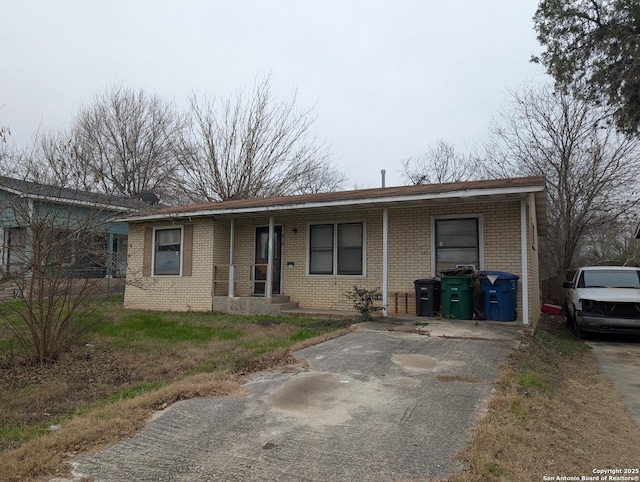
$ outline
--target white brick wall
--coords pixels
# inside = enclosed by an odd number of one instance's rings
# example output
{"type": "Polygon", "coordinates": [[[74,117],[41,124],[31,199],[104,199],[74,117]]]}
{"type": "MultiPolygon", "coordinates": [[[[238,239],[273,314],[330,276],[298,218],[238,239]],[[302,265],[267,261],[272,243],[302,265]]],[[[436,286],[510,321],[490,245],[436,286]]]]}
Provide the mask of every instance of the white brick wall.
{"type": "MultiPolygon", "coordinates": [[[[128,239],[129,244],[127,274],[127,285],[125,289],[125,308],[129,308],[167,311],[207,311],[211,309],[212,299],[212,269],[215,250],[212,241],[214,226],[213,219],[193,221],[193,249],[192,276],[176,277],[143,277],[142,272],[144,229],[147,225],[139,224],[130,224],[128,239]]],[[[228,241],[224,249],[228,252],[228,241]]],[[[183,225],[176,222],[176,226],[183,225]]]]}

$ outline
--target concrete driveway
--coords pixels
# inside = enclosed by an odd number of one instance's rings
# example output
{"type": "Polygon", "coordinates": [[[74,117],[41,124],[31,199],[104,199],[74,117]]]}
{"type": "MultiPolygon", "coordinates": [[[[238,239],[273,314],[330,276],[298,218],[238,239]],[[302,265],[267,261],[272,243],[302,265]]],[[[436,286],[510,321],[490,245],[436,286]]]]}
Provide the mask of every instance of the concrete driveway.
{"type": "Polygon", "coordinates": [[[637,426],[640,428],[640,337],[629,337],[608,335],[593,339],[587,342],[593,349],[597,357],[602,372],[609,378],[613,385],[622,396],[626,407],[637,426]]]}
{"type": "Polygon", "coordinates": [[[337,481],[410,480],[447,477],[461,467],[455,456],[463,449],[490,396],[501,362],[517,346],[520,330],[510,324],[480,324],[464,321],[432,323],[419,329],[412,324],[361,324],[357,331],[295,353],[309,364],[301,363],[294,372],[277,371],[256,373],[247,378],[245,397],[213,399],[199,398],[180,402],[157,414],[138,435],[96,454],[76,457],[75,475],[93,477],[99,481],[189,481],[220,480],[337,481]]]}

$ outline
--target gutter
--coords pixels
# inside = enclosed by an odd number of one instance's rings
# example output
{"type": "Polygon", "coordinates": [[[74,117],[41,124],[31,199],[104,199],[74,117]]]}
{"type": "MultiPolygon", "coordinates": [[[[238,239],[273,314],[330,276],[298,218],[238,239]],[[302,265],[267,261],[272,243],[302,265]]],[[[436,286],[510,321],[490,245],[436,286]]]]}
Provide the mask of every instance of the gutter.
{"type": "Polygon", "coordinates": [[[31,199],[41,201],[46,201],[59,204],[76,205],[94,208],[100,208],[118,211],[136,212],[138,209],[130,207],[113,205],[104,203],[83,201],[79,200],[60,198],[50,196],[19,193],[19,198],[26,199],[31,199]]]}

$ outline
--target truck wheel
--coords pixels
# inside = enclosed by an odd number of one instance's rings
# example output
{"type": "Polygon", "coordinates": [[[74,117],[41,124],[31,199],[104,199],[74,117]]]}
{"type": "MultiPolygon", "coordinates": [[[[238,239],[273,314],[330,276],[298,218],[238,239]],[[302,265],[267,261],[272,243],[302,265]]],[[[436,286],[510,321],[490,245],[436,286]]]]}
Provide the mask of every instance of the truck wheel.
{"type": "Polygon", "coordinates": [[[566,315],[566,323],[569,328],[573,330],[574,326],[574,321],[570,311],[569,311],[568,307],[565,302],[563,309],[566,315]]]}
{"type": "MultiPolygon", "coordinates": [[[[567,305],[565,303],[566,321],[567,325],[573,332],[576,338],[580,339],[584,337],[584,331],[579,328],[577,323],[575,317],[571,315],[571,311],[569,310],[567,305]]],[[[575,307],[574,310],[575,313],[575,307]]]]}
{"type": "Polygon", "coordinates": [[[572,327],[575,335],[577,339],[581,339],[585,338],[585,331],[581,330],[576,321],[575,317],[573,318],[572,327]]]}

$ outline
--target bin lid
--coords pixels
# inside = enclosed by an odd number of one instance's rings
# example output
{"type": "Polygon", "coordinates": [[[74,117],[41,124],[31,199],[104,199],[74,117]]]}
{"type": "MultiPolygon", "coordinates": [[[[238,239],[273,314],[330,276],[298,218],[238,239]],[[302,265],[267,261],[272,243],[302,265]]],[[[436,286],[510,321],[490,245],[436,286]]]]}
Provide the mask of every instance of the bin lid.
{"type": "Polygon", "coordinates": [[[466,268],[456,268],[441,270],[440,272],[441,276],[468,276],[470,277],[474,275],[475,271],[474,269],[464,267],[466,268]]]}
{"type": "Polygon", "coordinates": [[[414,280],[414,284],[435,284],[440,282],[439,280],[432,278],[428,278],[430,279],[420,279],[414,280]]]}
{"type": "Polygon", "coordinates": [[[479,277],[483,278],[487,278],[494,281],[499,279],[502,280],[515,280],[519,279],[519,275],[511,273],[500,271],[477,271],[479,277]]]}

